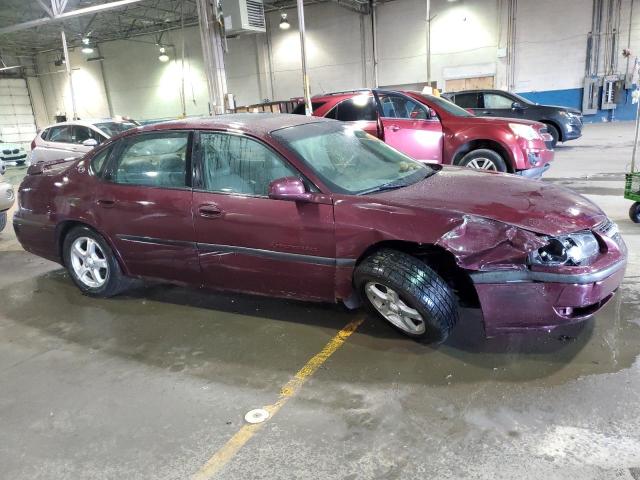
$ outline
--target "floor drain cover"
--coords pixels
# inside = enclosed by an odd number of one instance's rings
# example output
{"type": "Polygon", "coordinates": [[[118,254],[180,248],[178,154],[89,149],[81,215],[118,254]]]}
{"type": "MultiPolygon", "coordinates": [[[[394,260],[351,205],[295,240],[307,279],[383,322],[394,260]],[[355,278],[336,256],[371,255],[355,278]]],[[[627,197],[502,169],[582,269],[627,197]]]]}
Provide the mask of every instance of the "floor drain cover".
{"type": "Polygon", "coordinates": [[[269,413],[263,409],[255,409],[248,412],[245,416],[245,421],[251,424],[255,424],[264,422],[269,417],[269,413]]]}

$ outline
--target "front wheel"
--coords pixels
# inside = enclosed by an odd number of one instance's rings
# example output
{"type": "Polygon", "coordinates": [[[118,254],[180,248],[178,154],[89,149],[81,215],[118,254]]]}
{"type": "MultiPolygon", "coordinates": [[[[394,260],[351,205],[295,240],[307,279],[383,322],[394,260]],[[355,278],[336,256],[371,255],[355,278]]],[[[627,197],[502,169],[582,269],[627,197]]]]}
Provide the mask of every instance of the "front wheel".
{"type": "Polygon", "coordinates": [[[364,260],[357,268],[354,277],[355,286],[372,310],[404,334],[422,342],[443,342],[449,335],[458,319],[458,313],[456,297],[443,279],[423,262],[415,257],[396,250],[382,249],[364,260]]]}
{"type": "Polygon", "coordinates": [[[640,223],[640,202],[634,202],[630,208],[629,212],[629,216],[631,220],[635,223],[640,223]]]}
{"type": "Polygon", "coordinates": [[[466,154],[460,161],[459,165],[480,170],[503,172],[508,172],[507,167],[503,158],[495,151],[488,149],[477,149],[466,154]]]}
{"type": "Polygon", "coordinates": [[[130,280],[123,275],[115,255],[103,237],[93,230],[87,227],[76,227],[69,232],[65,238],[63,246],[64,262],[74,283],[86,295],[105,298],[114,296],[126,289],[130,284],[130,280]]]}
{"type": "Polygon", "coordinates": [[[5,229],[7,222],[7,214],[6,212],[2,212],[1,214],[0,212],[0,232],[1,232],[5,229]]]}
{"type": "Polygon", "coordinates": [[[555,148],[558,142],[559,142],[560,136],[558,129],[554,126],[549,124],[546,124],[547,129],[548,133],[552,136],[552,143],[551,148],[555,148]]]}

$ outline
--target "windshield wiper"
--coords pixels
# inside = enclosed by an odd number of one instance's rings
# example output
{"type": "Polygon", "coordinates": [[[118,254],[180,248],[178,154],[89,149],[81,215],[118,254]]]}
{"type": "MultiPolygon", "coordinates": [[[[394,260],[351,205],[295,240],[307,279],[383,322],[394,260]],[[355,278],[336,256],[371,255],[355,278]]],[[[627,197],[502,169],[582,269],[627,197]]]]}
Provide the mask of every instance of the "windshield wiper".
{"type": "Polygon", "coordinates": [[[365,191],[359,193],[359,195],[363,195],[377,192],[384,191],[392,190],[406,187],[423,180],[428,177],[435,173],[435,170],[430,172],[426,172],[424,176],[413,181],[409,182],[401,182],[395,181],[389,182],[365,191]]]}

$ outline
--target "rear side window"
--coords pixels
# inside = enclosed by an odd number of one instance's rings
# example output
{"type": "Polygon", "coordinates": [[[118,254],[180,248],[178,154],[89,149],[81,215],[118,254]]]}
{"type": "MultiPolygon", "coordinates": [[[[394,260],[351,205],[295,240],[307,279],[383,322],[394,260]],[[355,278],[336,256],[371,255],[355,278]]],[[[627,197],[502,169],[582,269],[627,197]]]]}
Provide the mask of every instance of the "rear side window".
{"type": "Polygon", "coordinates": [[[478,98],[479,100],[479,95],[476,93],[465,93],[463,94],[456,94],[454,98],[454,103],[459,106],[463,108],[480,108],[478,98]]]}
{"type": "MultiPolygon", "coordinates": [[[[305,115],[305,106],[304,102],[299,104],[298,104],[291,113],[301,115],[305,115]]],[[[325,104],[327,102],[312,102],[312,106],[313,112],[314,112],[325,104]]]]}
{"type": "Polygon", "coordinates": [[[375,102],[373,96],[369,95],[358,95],[340,103],[325,116],[327,118],[333,118],[342,121],[374,121],[377,119],[375,102]]]}
{"type": "Polygon", "coordinates": [[[40,135],[41,139],[45,140],[46,141],[50,131],[50,129],[44,129],[40,135]]]}
{"type": "Polygon", "coordinates": [[[103,140],[102,136],[95,131],[85,126],[73,126],[73,143],[80,144],[88,139],[95,139],[99,144],[103,140]]]}
{"type": "Polygon", "coordinates": [[[66,125],[65,126],[51,127],[48,137],[48,141],[53,142],[68,143],[72,143],[72,126],[66,125]]]}
{"type": "Polygon", "coordinates": [[[112,179],[115,183],[123,184],[170,188],[179,188],[187,186],[186,178],[189,137],[189,132],[165,132],[159,133],[138,135],[128,140],[120,155],[115,168],[112,179]]]}

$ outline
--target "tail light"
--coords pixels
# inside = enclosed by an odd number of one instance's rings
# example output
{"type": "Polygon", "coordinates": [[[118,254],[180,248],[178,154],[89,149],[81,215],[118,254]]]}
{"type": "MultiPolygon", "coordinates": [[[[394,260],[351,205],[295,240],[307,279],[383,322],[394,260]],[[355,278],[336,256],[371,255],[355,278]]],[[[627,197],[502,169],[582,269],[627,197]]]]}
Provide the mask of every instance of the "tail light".
{"type": "Polygon", "coordinates": [[[36,145],[36,138],[34,138],[31,143],[30,146],[31,150],[33,151],[35,149],[36,145]]]}

